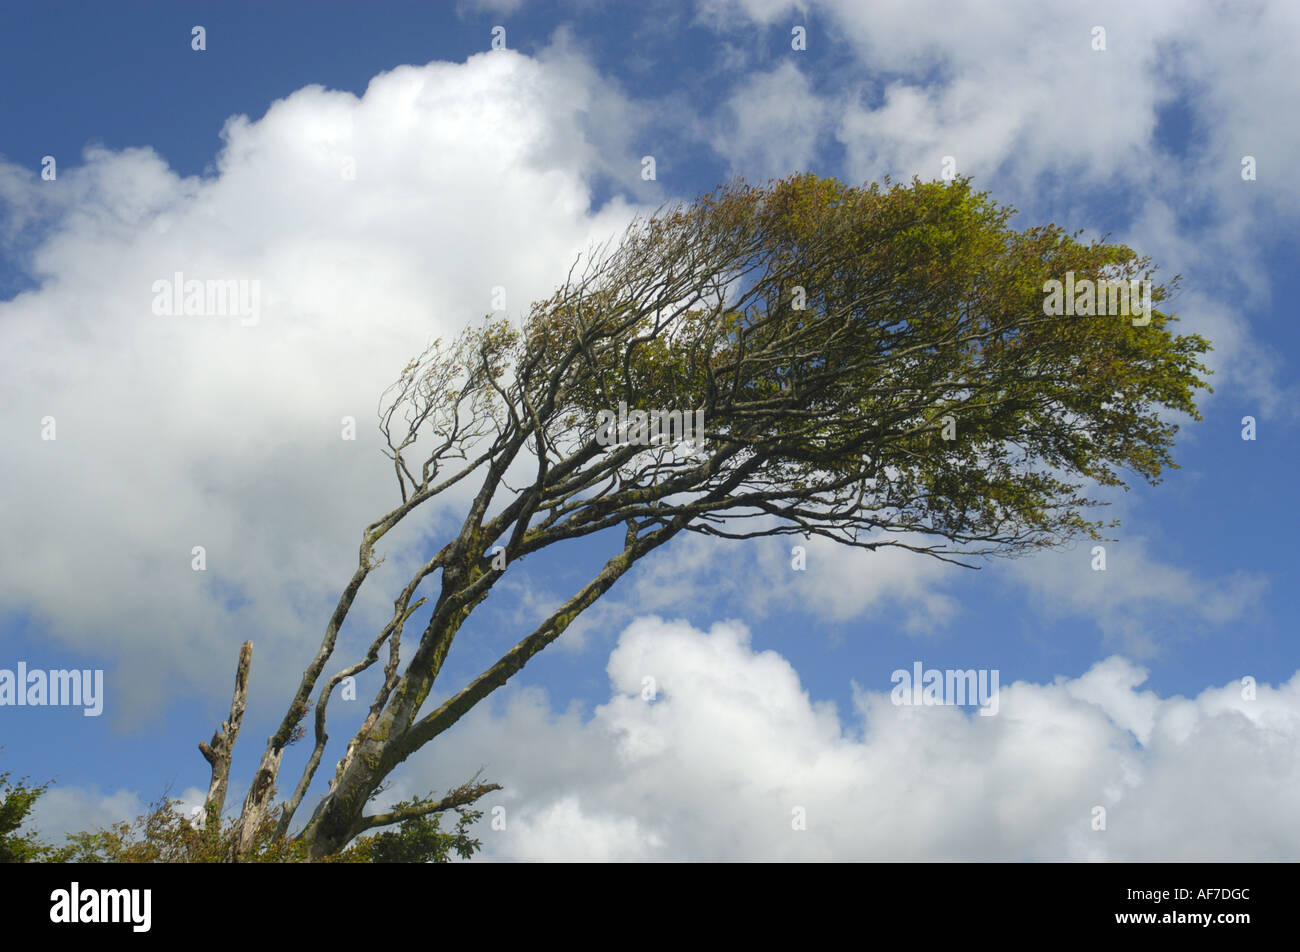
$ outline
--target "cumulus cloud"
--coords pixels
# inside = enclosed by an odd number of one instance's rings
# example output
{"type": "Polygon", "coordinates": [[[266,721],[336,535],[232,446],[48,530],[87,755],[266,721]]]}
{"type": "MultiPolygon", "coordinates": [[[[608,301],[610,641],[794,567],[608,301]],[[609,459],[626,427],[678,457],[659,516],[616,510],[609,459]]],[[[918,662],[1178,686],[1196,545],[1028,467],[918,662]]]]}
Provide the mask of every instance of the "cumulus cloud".
{"type": "MultiPolygon", "coordinates": [[[[1256,685],[1253,698],[1238,682],[1207,687],[1194,699],[1142,690],[1148,672],[1122,656],[1110,656],[1076,677],[1059,676],[1050,683],[1001,682],[996,715],[982,717],[975,708],[894,705],[889,672],[864,662],[850,712],[809,696],[792,665],[776,651],[754,651],[744,624],[720,621],[707,630],[649,615],[627,626],[608,660],[609,699],[589,713],[576,704],[556,712],[544,691],[528,687],[479,708],[412,760],[374,807],[462,782],[479,770],[505,788],[479,803],[486,813],[473,830],[485,845],[480,859],[526,861],[1270,861],[1291,858],[1300,847],[1300,825],[1291,794],[1300,778],[1300,672],[1280,686],[1256,685]]],[[[133,817],[144,809],[138,793],[56,788],[39,801],[33,825],[47,837],[133,817]]],[[[192,788],[181,795],[187,807],[202,802],[203,792],[192,788]]]]}
{"type": "Polygon", "coordinates": [[[557,714],[538,689],[516,692],[507,704],[477,710],[417,759],[390,797],[462,780],[480,766],[506,789],[483,804],[504,808],[478,826],[487,858],[571,860],[1020,860],[1225,861],[1274,860],[1296,855],[1300,837],[1292,793],[1300,773],[1300,671],[1284,685],[1260,685],[1253,700],[1235,683],[1208,687],[1193,699],[1141,690],[1147,672],[1122,656],[1111,656],[1077,677],[1060,676],[1051,683],[1003,682],[995,717],[952,706],[911,707],[891,704],[887,671],[865,681],[848,713],[810,697],[788,660],[773,651],[754,651],[744,624],[720,621],[708,629],[646,616],[627,626],[609,660],[610,697],[587,718],[574,708],[557,714]],[[1098,807],[1104,810],[1105,830],[1093,829],[1098,807]],[[794,829],[797,807],[806,818],[806,830],[794,829]]]}
{"type": "MultiPolygon", "coordinates": [[[[534,60],[511,52],[482,53],[464,62],[399,68],[375,77],[361,97],[312,85],[274,103],[262,118],[231,117],[211,176],[182,178],[151,150],[89,148],[80,167],[63,167],[54,183],[0,160],[2,231],[40,285],[0,305],[0,415],[8,446],[0,518],[16,544],[3,547],[1,611],[29,616],[69,652],[100,652],[114,659],[110,716],[139,715],[171,696],[215,692],[210,671],[231,669],[235,644],[249,635],[259,643],[256,694],[273,694],[301,663],[352,568],[361,529],[397,501],[373,422],[378,395],[432,338],[450,336],[492,309],[494,288],[504,289],[507,313],[517,317],[552,290],[579,252],[621,230],[637,207],[619,198],[593,209],[592,183],[618,170],[640,168],[625,143],[633,110],[573,52],[557,47],[534,60]],[[155,284],[179,273],[188,279],[257,283],[260,315],[162,317],[154,312],[155,284]],[[192,571],[193,547],[205,549],[206,572],[192,571]],[[356,440],[343,439],[344,417],[356,419],[356,440]],[[55,440],[41,439],[45,418],[52,418],[55,440]]],[[[390,578],[380,575],[355,609],[361,622],[380,619],[390,578]]],[[[398,554],[421,534],[409,529],[391,540],[398,554]]]]}

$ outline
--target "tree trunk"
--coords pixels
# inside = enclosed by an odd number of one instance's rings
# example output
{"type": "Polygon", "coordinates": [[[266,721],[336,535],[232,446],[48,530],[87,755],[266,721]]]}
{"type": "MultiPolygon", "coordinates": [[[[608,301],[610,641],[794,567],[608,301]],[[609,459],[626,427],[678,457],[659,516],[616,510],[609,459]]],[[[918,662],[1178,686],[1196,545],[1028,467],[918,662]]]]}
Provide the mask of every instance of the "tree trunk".
{"type": "Polygon", "coordinates": [[[380,716],[366,737],[347,755],[329,792],[323,799],[301,835],[308,845],[308,855],[311,860],[317,860],[343,849],[361,830],[365,806],[374,792],[399,760],[393,760],[392,753],[406,728],[398,722],[395,706],[391,705],[380,716]]]}

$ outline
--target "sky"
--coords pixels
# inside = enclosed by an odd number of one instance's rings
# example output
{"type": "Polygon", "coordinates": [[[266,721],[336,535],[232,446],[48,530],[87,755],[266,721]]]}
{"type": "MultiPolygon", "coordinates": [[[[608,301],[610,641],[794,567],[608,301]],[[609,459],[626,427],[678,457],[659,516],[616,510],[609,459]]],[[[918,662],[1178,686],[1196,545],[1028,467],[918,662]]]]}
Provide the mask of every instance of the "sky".
{"type": "MultiPolygon", "coordinates": [[[[1300,151],[1294,59],[1300,10],[1295,4],[816,2],[753,0],[623,4],[462,0],[459,4],[44,3],[7,9],[0,46],[0,506],[0,669],[103,669],[103,709],[0,706],[0,769],[55,783],[33,818],[46,838],[134,816],[165,792],[189,806],[202,801],[209,773],[197,749],[227,714],[240,642],[254,640],[253,675],[227,803],[235,806],[354,566],[362,529],[397,501],[374,416],[379,397],[412,356],[502,306],[513,320],[556,288],[577,255],[668,201],[688,200],[735,176],[755,183],[806,170],[852,183],[941,178],[948,163],[1016,212],[1015,228],[1050,222],[1128,244],[1183,281],[1168,309],[1214,344],[1200,422],[1184,420],[1164,482],[1108,493],[1108,516],[1122,520],[1099,571],[1090,543],[968,570],[895,549],[866,553],[814,539],[796,571],[787,537],[738,542],[682,536],[649,557],[506,686],[396,772],[381,803],[456,786],[478,771],[504,788],[483,801],[480,860],[1300,860],[1300,664],[1296,647],[1297,268],[1300,179],[1286,170],[1300,151]],[[259,282],[258,319],[155,314],[153,284],[179,273],[259,282]],[[918,665],[999,673],[998,709],[893,704],[893,672],[918,665]]],[[[430,702],[457,691],[587,580],[619,542],[600,534],[514,565],[457,639],[430,702]]],[[[339,666],[363,652],[407,578],[459,521],[470,489],[456,489],[392,536],[340,639],[339,666]]],[[[378,681],[376,671],[359,678],[359,702],[333,701],[330,744],[307,814],[378,681]]],[[[309,746],[290,747],[280,786],[295,783],[309,746]]]]}

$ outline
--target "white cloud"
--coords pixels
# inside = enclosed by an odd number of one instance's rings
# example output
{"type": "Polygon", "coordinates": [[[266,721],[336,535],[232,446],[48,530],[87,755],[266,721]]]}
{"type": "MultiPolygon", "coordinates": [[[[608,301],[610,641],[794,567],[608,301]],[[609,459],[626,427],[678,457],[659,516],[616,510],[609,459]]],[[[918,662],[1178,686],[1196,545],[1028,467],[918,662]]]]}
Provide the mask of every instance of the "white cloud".
{"type": "MultiPolygon", "coordinates": [[[[310,86],[274,103],[262,119],[231,118],[211,178],[179,178],[153,151],[88,149],[82,167],[62,166],[57,182],[42,182],[17,166],[0,164],[0,187],[11,237],[37,221],[49,226],[32,256],[41,286],[0,305],[0,414],[8,446],[0,518],[14,543],[0,555],[5,614],[31,613],[68,652],[102,652],[121,664],[108,678],[109,716],[139,715],[169,696],[221,692],[210,672],[233,670],[236,644],[249,635],[257,642],[253,694],[278,697],[322,629],[332,601],[352,571],[360,530],[397,501],[373,422],[378,395],[433,336],[449,336],[490,310],[493,287],[505,287],[508,312],[517,317],[552,288],[588,243],[620,231],[635,209],[617,198],[597,212],[590,209],[591,183],[597,176],[640,167],[626,145],[628,107],[571,52],[558,47],[536,61],[508,51],[480,54],[463,63],[398,68],[374,78],[362,97],[310,86]],[[152,313],[153,283],[179,272],[190,278],[260,281],[260,321],[246,327],[235,317],[160,317],[152,313]],[[191,571],[191,548],[206,547],[207,572],[191,571]],[[57,441],[40,439],[44,416],[56,418],[57,441]],[[356,442],[340,439],[345,415],[357,420],[356,442]]],[[[360,621],[385,620],[398,558],[356,606],[360,621]]],[[[391,541],[389,555],[416,536],[410,529],[391,541]]]]}
{"type": "Polygon", "coordinates": [[[753,651],[744,625],[721,621],[707,631],[649,616],[627,627],[610,658],[611,697],[585,722],[576,710],[553,715],[541,691],[521,691],[496,712],[481,707],[412,762],[391,798],[462,780],[480,766],[506,789],[482,803],[505,808],[506,830],[492,830],[487,816],[477,830],[489,858],[567,860],[1252,860],[1293,858],[1300,849],[1300,826],[1291,795],[1300,773],[1300,673],[1278,687],[1259,686],[1257,700],[1243,700],[1238,684],[1209,687],[1193,700],[1138,690],[1147,673],[1122,657],[1108,657],[1078,678],[1059,677],[1053,684],[1002,683],[998,715],[986,718],[951,707],[907,707],[890,704],[888,672],[859,672],[867,683],[849,717],[809,697],[792,666],[778,653],[753,651]],[[646,675],[655,678],[659,694],[653,704],[641,698],[646,675]],[[1106,831],[1092,830],[1093,807],[1106,809],[1106,831]],[[806,810],[807,830],[792,830],[793,808],[806,810]]]}
{"type": "MultiPolygon", "coordinates": [[[[66,786],[54,785],[37,800],[24,826],[24,831],[36,831],[43,842],[61,847],[67,834],[105,829],[119,822],[132,822],[145,813],[161,795],[161,790],[150,794],[147,804],[137,791],[119,790],[112,793],[103,793],[96,787],[66,786]]],[[[180,793],[170,792],[167,799],[180,802],[174,805],[177,812],[186,817],[195,816],[194,810],[205,802],[206,790],[189,787],[180,793]]]]}
{"type": "Polygon", "coordinates": [[[1253,573],[1239,571],[1220,577],[1207,577],[1160,560],[1141,537],[1134,536],[1120,541],[1105,543],[1106,570],[1093,570],[1093,546],[1087,545],[1037,554],[1035,558],[1006,563],[1001,575],[1031,594],[1031,605],[1051,619],[1080,614],[1094,619],[1107,640],[1139,658],[1152,657],[1181,637],[1190,637],[1186,625],[1218,626],[1248,615],[1258,604],[1268,585],[1267,579],[1253,573]],[[1181,634],[1175,637],[1170,624],[1177,625],[1181,634]]]}
{"type": "Polygon", "coordinates": [[[105,828],[117,822],[132,820],[145,811],[146,807],[139,795],[131,791],[119,790],[109,794],[101,793],[98,788],[66,787],[55,785],[37,800],[23,830],[38,832],[42,841],[60,846],[66,834],[105,828]]]}
{"type": "MultiPolygon", "coordinates": [[[[408,764],[374,807],[461,783],[478,770],[505,788],[480,802],[485,814],[473,831],[484,843],[483,859],[534,861],[1023,861],[1248,861],[1293,859],[1300,849],[1300,820],[1293,808],[1293,791],[1300,778],[1300,672],[1280,686],[1259,685],[1250,701],[1236,682],[1208,687],[1195,698],[1163,697],[1142,688],[1147,672],[1119,655],[1102,660],[1078,677],[1059,676],[1050,684],[1002,681],[996,716],[955,708],[894,706],[888,671],[863,659],[851,713],[810,697],[790,663],[776,651],[754,651],[745,625],[719,621],[707,631],[649,615],[626,627],[609,659],[610,698],[587,716],[577,704],[556,713],[540,689],[515,690],[502,703],[482,705],[408,764]],[[1106,830],[1092,829],[1096,807],[1105,809],[1106,830]],[[796,807],[806,815],[806,830],[792,829],[796,807]],[[653,678],[654,700],[646,701],[647,677],[653,678]]],[[[38,802],[35,824],[47,838],[137,815],[144,807],[136,793],[56,788],[38,802]]],[[[202,802],[203,791],[190,788],[183,796],[187,804],[202,802]]]]}
{"type": "Polygon", "coordinates": [[[729,158],[733,171],[779,177],[808,168],[816,153],[820,139],[828,134],[831,106],[813,93],[808,79],[790,60],[769,72],[751,74],[726,103],[728,121],[715,128],[712,143],[715,150],[729,158]]]}
{"type": "Polygon", "coordinates": [[[562,797],[546,807],[534,812],[525,812],[511,825],[507,818],[507,829],[512,831],[512,840],[518,844],[518,852],[511,858],[519,861],[552,862],[561,857],[568,861],[604,862],[653,859],[664,843],[658,835],[645,832],[634,817],[593,814],[584,811],[578,796],[562,797]]]}

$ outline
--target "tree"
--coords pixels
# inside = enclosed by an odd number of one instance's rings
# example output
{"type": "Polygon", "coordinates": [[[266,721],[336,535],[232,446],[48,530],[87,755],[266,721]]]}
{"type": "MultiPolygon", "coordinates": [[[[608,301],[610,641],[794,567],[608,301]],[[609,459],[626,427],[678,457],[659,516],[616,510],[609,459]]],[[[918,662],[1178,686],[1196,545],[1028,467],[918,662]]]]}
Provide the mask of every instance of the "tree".
{"type": "MultiPolygon", "coordinates": [[[[633,223],[619,244],[598,247],[550,298],[533,304],[521,329],[491,319],[413,360],[381,399],[379,417],[401,502],[364,529],[357,562],[284,716],[267,744],[236,824],[228,858],[246,857],[268,825],[317,860],[337,855],[366,831],[463,808],[500,786],[471,781],[437,799],[418,799],[382,815],[364,813],[385,778],[521,669],[645,556],[685,531],[729,539],[814,534],[867,550],[894,545],[972,568],[983,557],[1019,555],[1082,536],[1098,539],[1110,524],[1091,518],[1098,487],[1124,487],[1123,470],[1156,484],[1168,466],[1179,413],[1194,420],[1207,340],[1171,333],[1174,317],[1155,308],[1144,326],[1117,316],[1061,317],[1044,313],[1046,282],[1067,276],[1099,282],[1151,281],[1150,260],[1104,240],[1084,244],[1054,225],[1013,230],[1008,209],[959,181],[856,188],[806,173],[758,187],[738,182],[633,223]],[[459,630],[511,564],[562,542],[600,533],[620,541],[601,570],[513,648],[431,710],[422,711],[459,630]],[[477,488],[459,531],[423,563],[395,598],[393,614],[363,656],[321,681],[353,601],[377,562],[376,548],[387,533],[428,501],[471,478],[477,488]],[[325,751],[328,702],[338,683],[377,664],[384,653],[383,682],[335,769],[333,781],[300,832],[290,828],[325,751]],[[312,752],[287,802],[272,806],[284,749],[302,733],[317,685],[312,752]],[[430,617],[404,670],[398,655],[407,620],[431,599],[430,617]],[[683,421],[703,419],[703,432],[683,441],[683,421]]],[[[209,816],[221,816],[231,751],[243,710],[251,645],[244,646],[231,716],[202,751],[212,765],[209,816]]],[[[1153,305],[1166,299],[1176,279],[1150,290],[1153,305]]]]}

